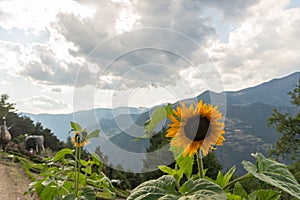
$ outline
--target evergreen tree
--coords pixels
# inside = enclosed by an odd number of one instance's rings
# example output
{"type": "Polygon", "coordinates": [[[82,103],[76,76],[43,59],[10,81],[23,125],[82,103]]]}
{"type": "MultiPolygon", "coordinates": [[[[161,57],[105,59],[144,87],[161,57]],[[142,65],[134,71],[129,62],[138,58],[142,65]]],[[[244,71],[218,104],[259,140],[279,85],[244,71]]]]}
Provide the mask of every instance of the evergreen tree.
{"type": "Polygon", "coordinates": [[[21,114],[16,114],[15,104],[11,103],[8,102],[9,96],[6,94],[2,94],[0,100],[0,116],[1,118],[5,116],[6,120],[7,126],[11,127],[9,131],[12,137],[12,141],[16,143],[20,144],[24,141],[25,137],[24,135],[26,134],[31,135],[43,135],[44,137],[44,145],[46,148],[48,147],[54,151],[58,151],[58,150],[62,149],[64,144],[58,140],[58,138],[52,133],[50,129],[44,129],[40,122],[35,123],[28,117],[21,114]]]}
{"type": "Polygon", "coordinates": [[[9,97],[7,94],[2,94],[0,100],[0,115],[1,119],[3,117],[7,117],[7,116],[9,112],[13,112],[17,111],[15,109],[15,104],[11,103],[8,103],[7,101],[9,97]]]}
{"type": "Polygon", "coordinates": [[[295,104],[296,112],[294,113],[281,113],[276,108],[273,112],[271,116],[268,120],[268,126],[275,126],[277,132],[281,134],[281,137],[277,141],[271,151],[271,155],[273,155],[279,158],[284,159],[288,158],[295,162],[295,163],[300,161],[300,114],[299,110],[300,102],[300,77],[298,83],[293,91],[288,93],[291,97],[291,101],[294,106],[295,104]]]}

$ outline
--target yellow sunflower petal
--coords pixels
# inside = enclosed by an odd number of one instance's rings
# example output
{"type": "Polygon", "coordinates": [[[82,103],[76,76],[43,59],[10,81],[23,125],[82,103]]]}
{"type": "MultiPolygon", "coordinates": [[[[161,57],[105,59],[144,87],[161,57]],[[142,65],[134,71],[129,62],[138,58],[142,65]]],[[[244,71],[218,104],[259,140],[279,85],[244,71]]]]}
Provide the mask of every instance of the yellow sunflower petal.
{"type": "MultiPolygon", "coordinates": [[[[205,157],[211,151],[216,149],[213,145],[221,146],[225,139],[223,135],[226,132],[222,129],[224,128],[224,123],[220,121],[223,117],[222,113],[219,111],[217,106],[213,106],[209,104],[205,104],[201,99],[197,104],[190,104],[188,109],[183,101],[180,108],[178,105],[177,108],[173,110],[174,114],[180,119],[178,119],[172,115],[169,115],[169,118],[172,123],[168,125],[170,127],[167,131],[166,137],[172,137],[170,145],[175,147],[184,149],[183,154],[185,156],[187,155],[192,156],[200,149],[205,157]],[[205,117],[209,122],[209,127],[207,132],[197,132],[195,138],[191,140],[191,133],[186,133],[185,130],[191,130],[185,127],[186,126],[195,122],[194,117],[198,116],[202,121],[205,117]],[[196,136],[201,133],[205,135],[196,136]],[[188,120],[193,119],[190,121],[188,120]]],[[[200,127],[200,121],[199,124],[200,127]]]]}

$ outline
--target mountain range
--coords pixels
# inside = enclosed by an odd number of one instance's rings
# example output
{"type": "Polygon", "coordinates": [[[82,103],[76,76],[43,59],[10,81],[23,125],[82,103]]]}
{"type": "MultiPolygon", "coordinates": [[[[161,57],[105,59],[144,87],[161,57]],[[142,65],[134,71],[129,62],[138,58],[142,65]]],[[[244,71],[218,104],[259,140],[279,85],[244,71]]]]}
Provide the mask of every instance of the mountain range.
{"type": "MultiPolygon", "coordinates": [[[[290,97],[287,93],[293,90],[297,84],[300,77],[300,71],[285,77],[272,80],[256,86],[237,91],[230,91],[219,93],[207,91],[194,98],[198,100],[201,99],[206,102],[217,101],[225,97],[225,106],[223,102],[221,111],[226,114],[225,122],[226,140],[220,148],[215,153],[223,165],[225,170],[230,168],[232,165],[236,165],[238,175],[243,172],[241,164],[241,160],[252,160],[251,153],[260,152],[267,154],[268,150],[280,136],[274,129],[267,126],[267,120],[271,115],[274,108],[278,109],[279,111],[292,113],[299,112],[296,107],[291,104],[290,97]]],[[[112,109],[104,108],[68,114],[60,114],[56,115],[48,114],[42,114],[36,115],[25,113],[24,115],[29,116],[32,120],[41,122],[43,126],[51,129],[60,140],[66,140],[70,127],[69,122],[74,120],[90,130],[100,128],[102,133],[100,138],[93,140],[87,149],[93,151],[100,145],[101,151],[109,158],[109,163],[129,171],[142,171],[143,167],[143,160],[149,144],[149,139],[136,140],[136,138],[144,135],[143,129],[143,125],[150,117],[155,108],[144,108],[122,107],[112,109]]],[[[158,126],[155,131],[160,130],[161,126],[158,126]]],[[[192,99],[187,99],[183,101],[189,101],[192,99]]]]}

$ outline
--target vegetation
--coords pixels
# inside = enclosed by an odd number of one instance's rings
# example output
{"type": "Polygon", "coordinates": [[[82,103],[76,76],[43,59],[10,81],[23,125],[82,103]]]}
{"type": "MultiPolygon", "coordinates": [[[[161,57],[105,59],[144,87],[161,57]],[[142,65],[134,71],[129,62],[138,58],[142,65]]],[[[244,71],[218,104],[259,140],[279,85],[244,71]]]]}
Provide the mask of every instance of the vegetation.
{"type": "MultiPolygon", "coordinates": [[[[280,139],[276,142],[274,147],[270,153],[278,158],[284,158],[282,159],[288,158],[295,162],[295,163],[300,162],[300,112],[294,114],[288,113],[281,113],[275,109],[272,115],[268,120],[268,124],[276,127],[276,131],[281,134],[280,139]]],[[[292,104],[300,108],[300,77],[299,82],[297,86],[296,86],[294,90],[288,93],[291,97],[292,104]]]]}
{"type": "MultiPolygon", "coordinates": [[[[232,179],[236,167],[232,167],[225,175],[220,170],[215,180],[206,176],[206,170],[204,170],[202,163],[202,149],[200,145],[197,148],[196,156],[184,156],[183,151],[190,144],[185,144],[181,149],[171,145],[171,150],[176,160],[175,167],[159,166],[160,170],[169,175],[164,175],[156,179],[144,182],[133,190],[127,200],[140,199],[180,199],[228,199],[232,200],[239,199],[279,199],[282,191],[286,192],[295,198],[300,199],[300,185],[285,165],[266,158],[260,153],[251,154],[257,160],[255,164],[247,161],[243,161],[243,166],[248,173],[243,176],[232,179]],[[253,192],[249,193],[242,186],[241,182],[245,180],[254,178],[267,184],[269,189],[260,189],[256,185],[253,192]],[[198,173],[193,175],[192,170],[193,164],[196,159],[197,163],[198,173]]],[[[148,135],[152,131],[156,124],[165,118],[174,115],[167,106],[164,111],[160,107],[158,112],[154,112],[152,119],[145,124],[148,135]]],[[[197,109],[201,118],[201,109],[197,109]]],[[[200,129],[201,135],[204,129],[200,129]]],[[[176,134],[180,134],[180,132],[173,132],[176,134]]],[[[183,123],[184,126],[189,123],[183,123]]]]}
{"type": "Polygon", "coordinates": [[[24,141],[25,137],[24,134],[33,135],[43,135],[44,137],[44,144],[45,148],[49,148],[54,152],[59,150],[63,148],[64,147],[64,143],[58,140],[58,138],[52,133],[50,129],[44,128],[39,122],[35,123],[28,117],[16,113],[15,104],[11,103],[8,102],[9,96],[5,94],[1,94],[0,106],[0,110],[1,118],[6,116],[6,120],[7,124],[10,128],[10,132],[12,137],[12,142],[13,140],[16,144],[20,144],[24,141]]]}
{"type": "MultiPolygon", "coordinates": [[[[164,158],[169,159],[171,156],[174,161],[175,159],[171,151],[169,151],[168,148],[161,149],[164,147],[168,147],[169,143],[168,139],[166,137],[166,132],[167,130],[164,126],[161,131],[160,131],[150,138],[150,145],[147,151],[149,153],[157,150],[160,149],[160,155],[151,156],[151,154],[146,155],[147,159],[143,161],[145,169],[148,165],[148,163],[159,163],[160,160],[164,160],[164,158]]],[[[204,156],[203,163],[204,167],[208,169],[206,173],[207,176],[211,178],[216,178],[216,177],[218,173],[222,168],[221,164],[218,160],[215,154],[212,152],[213,153],[209,153],[205,158],[204,156]]],[[[149,172],[150,173],[145,173],[141,176],[143,181],[154,179],[156,179],[163,175],[163,172],[157,168],[157,170],[149,172]]],[[[197,163],[194,163],[193,168],[193,174],[197,174],[197,163]]],[[[169,167],[174,167],[175,165],[175,161],[168,166],[169,167]]]]}
{"type": "MultiPolygon", "coordinates": [[[[144,162],[144,167],[150,162],[157,163],[158,159],[171,156],[174,158],[174,162],[167,166],[159,165],[157,171],[143,174],[125,173],[103,165],[107,158],[101,153],[100,146],[93,155],[83,151],[83,147],[87,144],[89,139],[93,137],[98,137],[99,130],[89,133],[78,124],[71,122],[71,129],[74,135],[68,139],[66,144],[59,141],[49,129],[44,129],[40,123],[34,124],[30,118],[16,114],[14,105],[7,102],[8,96],[2,94],[0,104],[0,113],[6,116],[9,125],[16,124],[10,129],[15,143],[22,143],[25,133],[43,135],[45,139],[45,147],[57,152],[54,157],[46,158],[42,163],[36,164],[19,155],[16,160],[21,162],[26,172],[33,182],[26,194],[36,193],[42,200],[63,199],[114,199],[118,195],[130,199],[180,199],[239,199],[243,200],[291,198],[300,199],[300,186],[295,177],[299,176],[300,159],[298,156],[300,144],[299,135],[300,113],[295,114],[281,113],[275,110],[269,121],[269,125],[276,125],[276,130],[283,135],[277,142],[272,153],[280,158],[289,158],[294,162],[289,168],[285,165],[267,158],[260,153],[251,154],[257,160],[254,164],[244,160],[242,164],[247,173],[240,177],[234,177],[235,169],[234,165],[226,174],[221,172],[222,167],[214,154],[215,145],[221,146],[224,139],[224,124],[220,121],[222,116],[215,107],[201,103],[194,107],[185,107],[173,109],[171,105],[164,107],[158,107],[150,120],[145,123],[146,136],[150,137],[150,146],[146,151],[151,152],[169,145],[169,150],[164,151],[157,157],[148,156],[144,162]],[[152,137],[154,127],[164,119],[170,119],[173,124],[164,128],[152,137]],[[198,125],[202,127],[195,129],[196,133],[193,137],[187,132],[191,130],[187,125],[198,125]],[[122,181],[119,189],[114,187],[110,179],[117,179],[122,181]],[[214,128],[212,133],[205,127],[213,122],[214,128]],[[40,173],[41,178],[37,180],[32,171],[40,173]],[[185,142],[175,141],[182,136],[185,142]],[[211,113],[217,113],[217,117],[213,119],[211,113]],[[203,118],[207,123],[198,124],[203,118]],[[126,190],[134,188],[129,195],[126,190]],[[206,133],[211,137],[206,141],[206,133]],[[199,116],[200,121],[194,119],[199,116]],[[172,138],[167,140],[166,135],[172,138]]],[[[292,98],[292,103],[296,106],[300,106],[300,78],[298,86],[290,94],[292,98]]]]}
{"type": "Polygon", "coordinates": [[[63,149],[55,154],[54,158],[48,159],[46,163],[34,165],[34,167],[42,168],[40,174],[43,178],[32,183],[28,193],[36,193],[41,199],[46,200],[61,199],[65,200],[78,199],[87,199],[92,200],[97,198],[95,197],[104,198],[108,198],[110,199],[115,197],[114,188],[108,177],[101,171],[103,166],[102,162],[97,154],[91,154],[87,160],[81,159],[81,151],[83,146],[87,144],[89,139],[93,137],[98,137],[99,130],[89,133],[84,129],[81,128],[78,124],[71,122],[72,129],[74,132],[73,143],[75,147],[75,150],[67,149],[63,149]]]}

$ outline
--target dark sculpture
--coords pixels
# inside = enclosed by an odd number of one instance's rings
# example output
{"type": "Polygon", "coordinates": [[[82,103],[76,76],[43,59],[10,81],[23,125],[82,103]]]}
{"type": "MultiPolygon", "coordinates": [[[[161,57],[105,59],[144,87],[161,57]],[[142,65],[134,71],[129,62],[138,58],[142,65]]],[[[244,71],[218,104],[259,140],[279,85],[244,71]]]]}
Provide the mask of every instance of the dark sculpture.
{"type": "Polygon", "coordinates": [[[44,149],[44,137],[41,135],[33,135],[27,136],[27,134],[24,136],[26,137],[25,140],[25,149],[28,151],[33,152],[31,153],[36,152],[39,156],[41,153],[44,149]]]}
{"type": "Polygon", "coordinates": [[[3,125],[1,126],[0,139],[0,151],[3,148],[6,155],[7,146],[9,142],[11,139],[11,134],[10,134],[6,125],[6,121],[4,116],[3,119],[3,125]]]}

